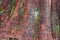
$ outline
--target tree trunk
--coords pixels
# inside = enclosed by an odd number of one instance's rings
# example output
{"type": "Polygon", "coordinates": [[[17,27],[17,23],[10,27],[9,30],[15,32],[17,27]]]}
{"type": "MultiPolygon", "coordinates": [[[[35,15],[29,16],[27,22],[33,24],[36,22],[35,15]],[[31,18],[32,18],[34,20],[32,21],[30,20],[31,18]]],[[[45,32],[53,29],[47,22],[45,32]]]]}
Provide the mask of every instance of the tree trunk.
{"type": "Polygon", "coordinates": [[[38,0],[25,0],[25,12],[23,18],[24,16],[24,24],[25,22],[24,27],[24,35],[23,40],[34,40],[34,34],[35,22],[36,22],[35,19],[36,12],[38,8],[38,0]]]}
{"type": "Polygon", "coordinates": [[[51,20],[51,14],[50,16],[51,12],[51,0],[42,0],[40,6],[41,4],[40,13],[40,40],[53,40],[52,37],[52,33],[51,20]]]}
{"type": "Polygon", "coordinates": [[[57,0],[57,13],[58,17],[59,29],[59,40],[60,40],[60,0],[57,0]]]}
{"type": "Polygon", "coordinates": [[[53,38],[54,40],[58,40],[58,34],[56,33],[58,33],[57,29],[56,25],[57,27],[57,21],[56,16],[57,18],[56,7],[56,0],[52,0],[52,7],[51,5],[52,9],[51,7],[52,13],[51,12],[52,18],[52,26],[53,30],[52,28],[53,32],[53,38]]]}

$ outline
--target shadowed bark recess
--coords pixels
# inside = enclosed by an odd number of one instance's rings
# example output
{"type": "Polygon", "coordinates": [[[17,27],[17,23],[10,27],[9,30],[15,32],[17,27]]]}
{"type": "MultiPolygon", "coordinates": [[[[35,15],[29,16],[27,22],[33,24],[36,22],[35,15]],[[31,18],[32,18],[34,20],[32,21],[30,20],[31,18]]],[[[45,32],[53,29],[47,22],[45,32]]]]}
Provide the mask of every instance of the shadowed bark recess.
{"type": "Polygon", "coordinates": [[[53,30],[52,28],[53,32],[53,38],[54,40],[58,40],[58,33],[56,25],[57,27],[57,21],[56,16],[57,18],[56,6],[56,1],[58,0],[52,0],[52,4],[51,8],[52,6],[51,10],[52,20],[52,26],[53,30]]]}
{"type": "Polygon", "coordinates": [[[56,4],[57,2],[56,7],[57,5],[57,13],[58,17],[59,29],[59,40],[60,40],[60,0],[57,0],[56,4]]]}

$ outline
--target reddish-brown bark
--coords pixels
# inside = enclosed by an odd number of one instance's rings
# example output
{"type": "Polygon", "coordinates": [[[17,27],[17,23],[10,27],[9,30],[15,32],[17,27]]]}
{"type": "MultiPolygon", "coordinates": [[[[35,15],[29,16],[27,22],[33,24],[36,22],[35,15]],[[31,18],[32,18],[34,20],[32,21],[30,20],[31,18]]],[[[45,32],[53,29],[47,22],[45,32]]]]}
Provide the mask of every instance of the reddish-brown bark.
{"type": "Polygon", "coordinates": [[[53,30],[52,28],[53,32],[53,39],[58,40],[58,33],[56,25],[57,23],[56,19],[57,15],[56,8],[56,1],[58,0],[52,0],[52,2],[51,6],[52,4],[51,9],[52,21],[52,26],[53,30]]]}
{"type": "Polygon", "coordinates": [[[52,34],[51,23],[51,19],[50,18],[51,14],[50,16],[51,12],[51,0],[42,0],[40,5],[41,5],[40,11],[41,9],[40,13],[41,17],[40,15],[40,40],[53,40],[52,38],[52,34]]]}
{"type": "Polygon", "coordinates": [[[25,12],[23,18],[24,16],[24,24],[25,22],[24,27],[24,36],[23,40],[34,40],[34,33],[35,21],[35,13],[34,13],[37,9],[36,10],[37,6],[37,2],[35,2],[39,0],[25,0],[25,12]]]}
{"type": "MultiPolygon", "coordinates": [[[[14,35],[15,34],[16,36],[14,28],[18,25],[19,25],[20,21],[19,19],[20,15],[19,10],[20,10],[21,0],[17,0],[17,1],[13,14],[9,21],[7,22],[6,26],[7,28],[11,28],[11,32],[14,34],[11,35],[14,35]]],[[[18,35],[17,36],[18,38],[18,35]]]]}
{"type": "MultiPolygon", "coordinates": [[[[9,1],[12,1],[12,0],[5,0],[5,1],[3,1],[3,6],[0,6],[0,10],[2,10],[4,8],[6,9],[6,13],[5,14],[2,14],[2,16],[0,16],[1,19],[0,19],[0,21],[2,21],[3,19],[4,23],[6,24],[2,27],[0,28],[0,40],[8,40],[10,37],[14,37],[17,38],[18,40],[55,40],[52,37],[51,15],[50,14],[51,14],[51,0],[24,0],[24,7],[26,8],[24,9],[24,13],[22,18],[24,19],[20,20],[21,15],[20,15],[20,8],[22,3],[22,0],[16,0],[15,8],[13,12],[11,17],[9,16],[9,12],[10,12],[10,5],[9,4],[12,4],[9,1]],[[36,27],[36,19],[35,19],[35,12],[38,10],[40,11],[40,15],[39,15],[40,16],[40,21],[39,20],[40,24],[38,23],[38,26],[36,27]],[[16,31],[16,26],[18,27],[18,30],[16,31]],[[37,28],[36,30],[35,28],[37,28]],[[8,3],[7,3],[8,2],[8,3]],[[40,10],[39,10],[40,9],[40,10]],[[19,26],[19,27],[18,26],[19,26]]],[[[55,7],[55,4],[54,4],[54,7],[52,6],[52,12],[57,9],[56,9],[53,8],[55,7]]],[[[56,40],[59,40],[57,39],[57,34],[55,35],[56,36],[56,40]]],[[[53,5],[53,3],[52,4],[53,5]]],[[[1,24],[1,22],[0,23],[1,24]]],[[[55,1],[54,1],[55,2],[55,1]]],[[[0,25],[1,26],[1,25],[0,25]]]]}
{"type": "Polygon", "coordinates": [[[6,12],[0,14],[1,18],[2,23],[1,21],[1,27],[7,26],[6,25],[6,24],[9,18],[10,9],[10,5],[9,4],[11,1],[11,0],[10,1],[9,3],[9,0],[3,1],[5,0],[3,0],[1,6],[0,10],[1,9],[0,11],[2,11],[4,8],[6,12]]]}
{"type": "MultiPolygon", "coordinates": [[[[20,22],[19,22],[19,16],[21,16],[19,14],[20,14],[19,11],[20,10],[21,0],[17,0],[17,2],[12,17],[9,20],[5,18],[2,18],[2,17],[8,16],[9,12],[8,12],[10,10],[8,4],[4,2],[5,4],[4,5],[6,9],[6,14],[3,15],[1,18],[1,21],[2,19],[5,19],[4,21],[8,20],[7,22],[4,23],[7,25],[4,28],[0,28],[0,37],[5,37],[6,39],[5,40],[7,39],[8,40],[8,39],[10,36],[15,36],[16,34],[14,29],[16,27],[16,25],[19,25],[20,22]],[[6,33],[3,32],[5,31],[6,33]],[[4,35],[4,36],[1,36],[4,35]],[[6,5],[7,5],[7,6],[6,5]],[[5,16],[4,15],[5,15],[5,16]]],[[[21,38],[17,35],[18,38],[21,38]]],[[[8,0],[5,0],[8,1],[8,0]]],[[[2,40],[2,39],[1,39],[2,40]]],[[[20,39],[19,40],[20,40],[20,39]]]]}

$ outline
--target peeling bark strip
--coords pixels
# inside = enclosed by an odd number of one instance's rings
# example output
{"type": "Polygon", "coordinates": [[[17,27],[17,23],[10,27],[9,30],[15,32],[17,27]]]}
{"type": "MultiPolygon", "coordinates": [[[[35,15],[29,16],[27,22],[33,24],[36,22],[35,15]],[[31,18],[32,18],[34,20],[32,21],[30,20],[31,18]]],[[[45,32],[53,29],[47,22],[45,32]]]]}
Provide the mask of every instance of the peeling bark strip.
{"type": "Polygon", "coordinates": [[[41,12],[40,16],[41,14],[40,19],[40,40],[53,40],[52,37],[52,33],[51,24],[51,20],[50,15],[51,17],[50,13],[51,15],[51,0],[42,0],[41,3],[41,10],[40,8],[41,12]]]}

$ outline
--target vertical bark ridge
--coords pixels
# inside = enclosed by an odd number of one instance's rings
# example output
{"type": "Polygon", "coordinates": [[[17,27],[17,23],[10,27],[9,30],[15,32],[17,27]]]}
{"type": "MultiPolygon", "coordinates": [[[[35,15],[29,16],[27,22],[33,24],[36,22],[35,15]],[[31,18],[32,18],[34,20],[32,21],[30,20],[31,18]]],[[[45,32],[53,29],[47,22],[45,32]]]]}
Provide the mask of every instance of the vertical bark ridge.
{"type": "Polygon", "coordinates": [[[24,16],[24,24],[25,22],[24,26],[25,24],[24,29],[24,35],[23,40],[34,40],[34,33],[35,21],[35,13],[37,9],[38,4],[37,3],[38,0],[25,0],[25,12],[23,18],[24,16]]]}
{"type": "Polygon", "coordinates": [[[41,17],[40,15],[40,40],[53,40],[52,38],[52,34],[51,23],[51,19],[50,18],[51,14],[50,16],[51,12],[51,0],[42,0],[41,3],[41,7],[40,11],[41,9],[40,13],[41,17]]]}
{"type": "Polygon", "coordinates": [[[56,16],[57,18],[56,7],[56,1],[58,0],[52,0],[51,12],[53,13],[51,13],[52,17],[52,26],[53,30],[52,28],[53,32],[53,39],[58,40],[58,36],[57,31],[58,33],[57,29],[56,25],[57,27],[57,21],[56,16]]]}

